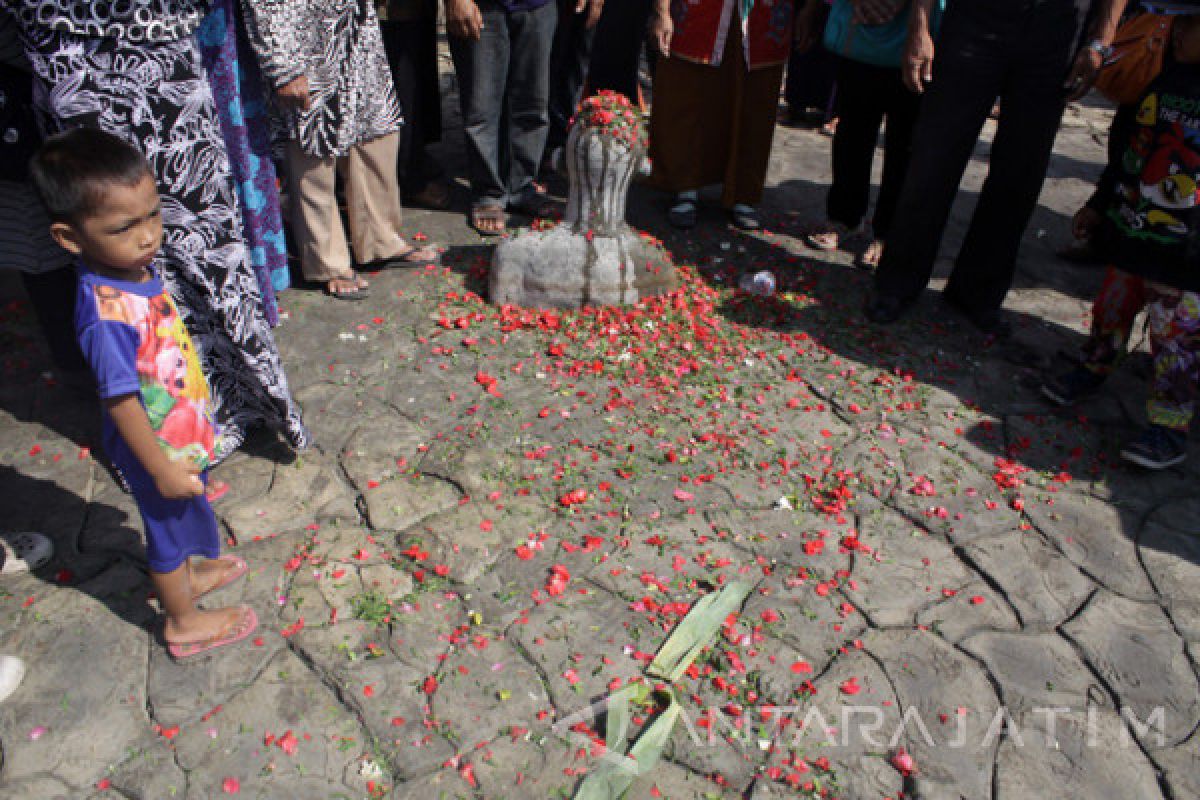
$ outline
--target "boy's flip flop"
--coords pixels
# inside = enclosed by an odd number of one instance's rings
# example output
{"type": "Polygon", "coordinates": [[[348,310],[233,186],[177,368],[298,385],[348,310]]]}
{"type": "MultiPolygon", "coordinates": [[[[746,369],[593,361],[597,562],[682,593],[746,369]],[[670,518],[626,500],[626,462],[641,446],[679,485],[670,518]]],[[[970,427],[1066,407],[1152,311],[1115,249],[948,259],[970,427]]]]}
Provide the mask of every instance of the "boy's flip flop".
{"type": "Polygon", "coordinates": [[[167,649],[172,658],[177,661],[187,661],[221,647],[239,642],[249,636],[258,627],[258,618],[253,609],[248,606],[240,606],[241,614],[237,622],[224,630],[219,634],[208,639],[190,643],[168,643],[167,649]]]}
{"type": "Polygon", "coordinates": [[[196,596],[197,599],[220,589],[234,582],[246,574],[248,570],[248,565],[246,561],[239,556],[233,555],[224,555],[215,560],[232,564],[226,571],[222,579],[207,591],[196,596]]]}
{"type": "Polygon", "coordinates": [[[228,483],[218,480],[210,480],[205,492],[205,497],[208,502],[212,503],[224,497],[229,491],[230,487],[228,483]]]}

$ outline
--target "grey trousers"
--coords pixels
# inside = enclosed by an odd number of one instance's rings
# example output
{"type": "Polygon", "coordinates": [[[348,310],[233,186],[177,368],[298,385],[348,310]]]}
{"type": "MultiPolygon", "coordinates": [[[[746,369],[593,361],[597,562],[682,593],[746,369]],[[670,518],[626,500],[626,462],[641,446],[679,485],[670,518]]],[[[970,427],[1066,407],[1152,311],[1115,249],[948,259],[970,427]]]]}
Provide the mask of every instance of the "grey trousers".
{"type": "Polygon", "coordinates": [[[519,204],[533,192],[533,183],[545,146],[548,129],[549,64],[557,18],[557,5],[553,0],[532,11],[508,12],[494,0],[479,0],[483,21],[482,37],[476,41],[450,36],[450,48],[458,80],[473,205],[505,206],[519,204]]]}

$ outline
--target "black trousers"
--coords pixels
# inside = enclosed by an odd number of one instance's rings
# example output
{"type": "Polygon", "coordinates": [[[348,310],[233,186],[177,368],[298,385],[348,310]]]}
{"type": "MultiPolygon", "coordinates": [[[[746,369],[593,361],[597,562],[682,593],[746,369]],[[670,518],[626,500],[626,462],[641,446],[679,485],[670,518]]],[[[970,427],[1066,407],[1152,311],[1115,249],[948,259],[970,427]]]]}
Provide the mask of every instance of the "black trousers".
{"type": "Polygon", "coordinates": [[[425,19],[381,22],[383,41],[398,98],[405,120],[400,132],[397,172],[403,194],[418,192],[442,173],[441,167],[427,154],[426,145],[440,140],[442,130],[440,89],[437,58],[437,26],[436,15],[425,19]]]}
{"type": "Polygon", "coordinates": [[[642,49],[646,40],[648,23],[652,7],[650,0],[611,0],[606,2],[596,30],[588,79],[589,87],[593,92],[605,89],[624,94],[633,102],[637,101],[639,64],[642,49]]]}
{"type": "Polygon", "coordinates": [[[871,171],[880,129],[886,119],[883,172],[872,224],[876,238],[887,239],[908,165],[914,127],[921,97],[904,87],[899,68],[879,67],[839,57],[837,71],[839,124],[832,144],[833,180],[827,198],[827,214],[830,219],[850,227],[857,227],[867,213],[871,184],[871,171]]]}
{"type": "Polygon", "coordinates": [[[1045,0],[1038,2],[1003,0],[973,0],[948,4],[933,64],[933,80],[924,97],[915,129],[912,155],[886,249],[876,274],[876,291],[881,295],[914,300],[929,282],[952,203],[984,122],[997,96],[1001,98],[1001,113],[990,159],[989,171],[946,292],[969,313],[986,313],[999,308],[1012,282],[1019,245],[1042,186],[1065,101],[1063,85],[1083,17],[1073,0],[1045,0]]]}
{"type": "Polygon", "coordinates": [[[784,94],[789,111],[796,114],[802,113],[809,109],[818,109],[828,117],[833,115],[836,89],[839,58],[818,43],[805,52],[793,51],[789,59],[784,94]]]}
{"type": "Polygon", "coordinates": [[[549,105],[548,110],[550,123],[546,146],[547,154],[565,144],[570,121],[581,98],[592,50],[595,30],[586,28],[587,13],[576,14],[576,0],[558,0],[558,20],[551,52],[549,105]]]}

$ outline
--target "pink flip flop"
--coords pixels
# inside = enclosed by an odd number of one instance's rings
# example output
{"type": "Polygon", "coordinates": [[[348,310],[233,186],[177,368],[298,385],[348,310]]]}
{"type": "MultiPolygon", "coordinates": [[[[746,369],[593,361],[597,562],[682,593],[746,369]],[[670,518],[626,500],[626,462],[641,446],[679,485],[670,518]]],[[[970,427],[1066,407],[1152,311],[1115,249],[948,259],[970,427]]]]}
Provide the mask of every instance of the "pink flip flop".
{"type": "Polygon", "coordinates": [[[211,481],[205,492],[205,498],[210,503],[215,502],[225,496],[229,492],[230,488],[229,484],[223,481],[211,481]]]}
{"type": "Polygon", "coordinates": [[[224,587],[237,580],[246,574],[248,570],[248,565],[246,561],[239,556],[233,555],[223,555],[216,560],[233,564],[232,568],[228,569],[220,581],[207,591],[196,596],[197,599],[224,587]]]}
{"type": "Polygon", "coordinates": [[[205,640],[191,643],[168,643],[167,648],[169,654],[175,661],[186,661],[221,647],[239,642],[249,636],[258,627],[258,618],[253,609],[244,605],[241,608],[241,616],[235,625],[218,635],[205,640]]]}

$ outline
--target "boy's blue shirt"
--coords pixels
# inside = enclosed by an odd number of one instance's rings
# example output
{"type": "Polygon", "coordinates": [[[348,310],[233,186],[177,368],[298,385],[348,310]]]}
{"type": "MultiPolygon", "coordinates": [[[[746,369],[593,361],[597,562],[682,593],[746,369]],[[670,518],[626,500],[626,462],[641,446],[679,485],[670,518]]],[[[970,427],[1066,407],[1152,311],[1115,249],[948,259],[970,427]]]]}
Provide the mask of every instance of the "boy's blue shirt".
{"type": "MultiPolygon", "coordinates": [[[[106,400],[132,394],[138,397],[161,447],[172,460],[189,460],[203,468],[212,462],[215,436],[211,399],[197,354],[176,309],[160,278],[152,270],[148,280],[137,282],[99,275],[80,263],[75,325],[81,349],[96,379],[99,397],[106,400]]],[[[142,469],[108,415],[104,413],[104,446],[111,460],[125,471],[142,469]]]]}

